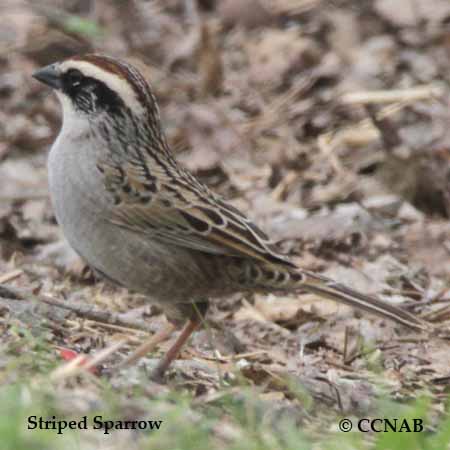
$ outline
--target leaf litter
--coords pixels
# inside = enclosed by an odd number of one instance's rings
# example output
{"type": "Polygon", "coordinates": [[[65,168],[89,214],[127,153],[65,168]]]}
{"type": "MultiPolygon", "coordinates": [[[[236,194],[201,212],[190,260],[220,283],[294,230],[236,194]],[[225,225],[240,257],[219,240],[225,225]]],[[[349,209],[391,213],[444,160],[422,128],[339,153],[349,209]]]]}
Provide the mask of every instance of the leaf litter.
{"type": "MultiPolygon", "coordinates": [[[[437,410],[441,410],[449,384],[450,266],[450,119],[448,77],[450,67],[449,14],[448,3],[402,1],[406,7],[390,7],[390,2],[336,2],[324,9],[321,1],[202,1],[108,2],[47,2],[45,8],[30,2],[1,4],[0,36],[7,36],[0,50],[0,330],[3,337],[0,365],[6,384],[19,377],[11,363],[30,352],[43,360],[23,362],[27,378],[37,384],[49,374],[55,385],[54,396],[66,411],[86,413],[102,400],[101,378],[105,378],[123,394],[120,401],[138,415],[144,413],[137,397],[125,395],[131,386],[141,386],[147,399],[163,398],[169,388],[189,391],[195,400],[186,415],[194,423],[202,418],[204,407],[225,397],[240,398],[242,385],[254,386],[260,401],[271,404],[269,422],[274,428],[288,409],[301,424],[321,420],[326,412],[364,414],[373,409],[379,396],[401,399],[413,398],[420,392],[429,391],[437,410]],[[143,61],[161,104],[166,131],[178,158],[203,180],[262,225],[297,263],[427,317],[440,331],[440,335],[424,336],[311,295],[232,297],[212,306],[205,329],[196,334],[168,375],[167,386],[150,383],[145,375],[176,336],[171,336],[159,346],[159,352],[130,367],[117,369],[118,363],[166,323],[159,308],[149,305],[145,298],[94,280],[87,267],[67,248],[51,210],[46,179],[46,153],[61,124],[56,100],[29,78],[31,71],[58,58],[93,49],[143,61]],[[71,16],[82,20],[65,26],[71,16]]],[[[213,430],[218,441],[240,439],[239,427],[230,417],[226,428],[213,430]]]]}

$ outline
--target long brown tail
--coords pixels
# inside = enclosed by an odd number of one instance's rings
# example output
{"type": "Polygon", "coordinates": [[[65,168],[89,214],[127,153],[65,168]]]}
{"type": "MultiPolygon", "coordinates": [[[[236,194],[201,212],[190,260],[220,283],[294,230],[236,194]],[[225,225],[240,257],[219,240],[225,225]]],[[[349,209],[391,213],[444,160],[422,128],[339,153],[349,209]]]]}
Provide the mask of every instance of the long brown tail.
{"type": "Polygon", "coordinates": [[[431,326],[414,315],[400,308],[381,300],[371,296],[363,294],[347,287],[323,276],[306,271],[301,270],[300,273],[303,277],[298,283],[299,288],[319,295],[326,298],[349,305],[349,306],[357,308],[391,320],[408,327],[417,330],[430,330],[431,326]]]}
{"type": "Polygon", "coordinates": [[[244,260],[241,266],[236,266],[234,258],[227,271],[227,275],[240,286],[244,286],[252,291],[259,287],[264,291],[289,291],[304,290],[317,294],[322,297],[346,304],[352,307],[366,311],[416,330],[429,331],[433,329],[432,325],[422,320],[418,317],[398,307],[369,295],[361,293],[324,276],[304,270],[289,262],[273,265],[263,264],[259,261],[251,260],[244,260]]]}

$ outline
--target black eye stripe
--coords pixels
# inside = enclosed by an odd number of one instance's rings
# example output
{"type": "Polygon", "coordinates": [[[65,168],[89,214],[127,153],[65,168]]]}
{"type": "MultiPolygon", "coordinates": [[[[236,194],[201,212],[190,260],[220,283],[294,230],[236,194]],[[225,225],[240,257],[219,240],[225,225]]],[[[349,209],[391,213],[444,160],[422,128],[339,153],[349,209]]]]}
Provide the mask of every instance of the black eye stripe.
{"type": "Polygon", "coordinates": [[[126,108],[122,100],[119,95],[100,80],[88,76],[84,76],[82,72],[77,69],[72,68],[62,75],[63,92],[71,99],[75,107],[79,110],[87,113],[91,113],[95,111],[108,110],[110,113],[122,115],[126,108]]]}

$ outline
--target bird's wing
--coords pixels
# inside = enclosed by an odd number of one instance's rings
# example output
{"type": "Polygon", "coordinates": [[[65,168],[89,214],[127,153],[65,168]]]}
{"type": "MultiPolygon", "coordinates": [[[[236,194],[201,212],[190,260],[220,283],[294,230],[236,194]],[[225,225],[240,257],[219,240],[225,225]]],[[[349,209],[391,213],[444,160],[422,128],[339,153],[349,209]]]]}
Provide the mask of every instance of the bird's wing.
{"type": "Polygon", "coordinates": [[[190,174],[179,167],[174,160],[160,160],[151,155],[138,154],[133,158],[128,155],[126,161],[116,161],[112,158],[99,162],[98,167],[104,179],[106,189],[112,194],[115,204],[110,220],[117,225],[142,234],[159,241],[208,253],[254,258],[265,262],[293,266],[288,260],[277,252],[266,234],[262,231],[238,210],[225,202],[190,174]]]}

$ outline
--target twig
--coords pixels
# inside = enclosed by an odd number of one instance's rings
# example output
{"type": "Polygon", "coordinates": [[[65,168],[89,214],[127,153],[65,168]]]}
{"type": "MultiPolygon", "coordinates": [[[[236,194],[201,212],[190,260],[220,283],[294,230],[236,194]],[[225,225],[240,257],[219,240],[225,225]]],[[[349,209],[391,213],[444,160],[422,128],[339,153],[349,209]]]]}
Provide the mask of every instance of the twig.
{"type": "Polygon", "coordinates": [[[154,324],[139,320],[130,318],[122,314],[100,310],[93,306],[83,302],[71,302],[63,301],[42,295],[35,295],[25,290],[0,284],[0,298],[5,298],[19,300],[29,300],[50,305],[72,311],[79,316],[95,321],[109,324],[122,326],[128,328],[141,330],[150,333],[155,333],[158,328],[154,324]]]}
{"type": "Polygon", "coordinates": [[[30,200],[44,200],[48,198],[49,196],[48,192],[43,192],[41,193],[38,192],[34,193],[24,194],[0,195],[0,202],[24,202],[30,200]]]}
{"type": "Polygon", "coordinates": [[[77,357],[65,364],[56,368],[50,375],[51,382],[60,381],[73,376],[77,375],[82,372],[88,372],[92,368],[101,364],[111,355],[117,352],[117,351],[128,343],[128,339],[124,338],[114,343],[110,346],[100,351],[87,360],[86,359],[86,355],[78,355],[77,357]]]}
{"type": "Polygon", "coordinates": [[[298,15],[309,11],[319,6],[322,2],[322,0],[279,0],[275,2],[268,0],[263,0],[259,3],[274,14],[285,14],[291,16],[298,15]]]}
{"type": "Polygon", "coordinates": [[[10,281],[18,277],[23,274],[23,270],[19,269],[17,269],[6,273],[0,276],[0,284],[2,284],[10,281]]]}
{"type": "Polygon", "coordinates": [[[68,26],[69,21],[78,19],[77,15],[67,14],[64,10],[56,8],[54,5],[50,6],[36,2],[27,1],[26,2],[34,13],[38,14],[46,19],[50,28],[54,28],[71,38],[76,40],[80,44],[89,48],[92,48],[92,43],[83,33],[74,29],[70,29],[68,26]]]}
{"type": "Polygon", "coordinates": [[[443,86],[437,83],[427,85],[414,87],[406,89],[370,91],[353,92],[342,95],[340,99],[343,104],[379,104],[386,103],[409,102],[413,102],[423,100],[428,100],[442,96],[444,91],[443,86]]]}
{"type": "Polygon", "coordinates": [[[434,322],[443,321],[450,316],[450,305],[447,304],[442,307],[435,310],[422,315],[427,320],[431,322],[434,322]]]}

